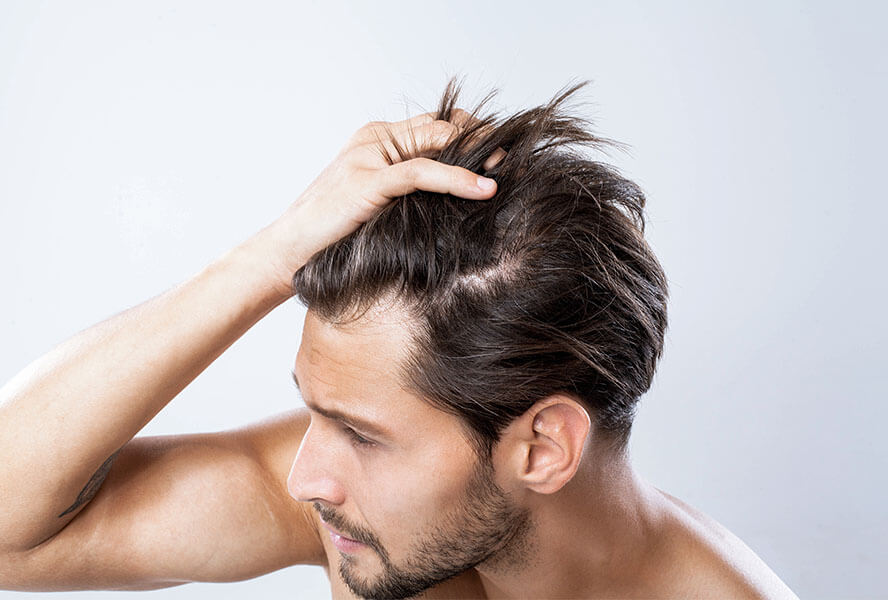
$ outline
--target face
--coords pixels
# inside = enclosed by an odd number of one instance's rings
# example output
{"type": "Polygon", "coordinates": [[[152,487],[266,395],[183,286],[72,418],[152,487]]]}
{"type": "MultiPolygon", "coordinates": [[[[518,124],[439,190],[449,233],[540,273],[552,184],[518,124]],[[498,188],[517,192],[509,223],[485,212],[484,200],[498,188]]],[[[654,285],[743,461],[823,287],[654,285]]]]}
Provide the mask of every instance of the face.
{"type": "Polygon", "coordinates": [[[409,321],[394,307],[369,312],[360,321],[341,328],[324,323],[308,312],[294,371],[312,419],[293,464],[287,484],[293,498],[311,503],[327,526],[354,541],[335,544],[339,559],[338,570],[344,582],[359,596],[406,598],[477,565],[500,566],[522,561],[532,540],[529,512],[515,505],[496,482],[493,462],[480,459],[464,436],[458,419],[423,402],[400,387],[396,367],[407,349],[409,321]]]}

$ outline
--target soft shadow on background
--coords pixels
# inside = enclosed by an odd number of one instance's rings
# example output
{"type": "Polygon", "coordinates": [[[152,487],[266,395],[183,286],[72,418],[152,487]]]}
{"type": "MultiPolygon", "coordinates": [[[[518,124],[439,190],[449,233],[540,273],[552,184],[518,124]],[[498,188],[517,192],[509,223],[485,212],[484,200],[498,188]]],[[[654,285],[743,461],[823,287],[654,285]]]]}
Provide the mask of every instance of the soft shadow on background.
{"type": "MultiPolygon", "coordinates": [[[[570,81],[592,79],[583,96],[600,133],[631,145],[632,153],[611,160],[648,193],[648,237],[671,282],[670,327],[654,387],[642,399],[630,449],[641,476],[720,521],[750,545],[801,598],[874,597],[885,593],[886,486],[885,317],[886,202],[883,189],[886,89],[885,8],[876,4],[686,2],[679,7],[650,2],[447,3],[327,3],[323,6],[284,2],[5,2],[0,9],[0,382],[78,331],[170,288],[277,217],[332,159],[353,131],[369,120],[400,119],[433,108],[450,74],[466,75],[463,98],[467,106],[495,87],[502,91],[491,107],[514,111],[543,103],[570,81]]],[[[304,311],[293,299],[257,324],[164,409],[140,435],[228,429],[290,408],[297,402],[288,373],[299,344],[304,311]]],[[[236,584],[194,584],[153,592],[105,592],[104,598],[329,598],[328,582],[320,567],[299,566],[236,584]]],[[[95,592],[48,594],[0,593],[3,599],[92,598],[95,592]]]]}

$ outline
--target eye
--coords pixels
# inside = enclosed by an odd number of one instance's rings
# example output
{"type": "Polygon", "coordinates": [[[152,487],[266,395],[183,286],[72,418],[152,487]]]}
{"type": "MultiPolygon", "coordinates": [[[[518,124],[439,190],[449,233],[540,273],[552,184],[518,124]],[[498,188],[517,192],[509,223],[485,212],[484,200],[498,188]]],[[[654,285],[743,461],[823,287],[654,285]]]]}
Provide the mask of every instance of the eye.
{"type": "Polygon", "coordinates": [[[349,427],[345,426],[341,428],[351,439],[354,445],[359,446],[371,446],[375,443],[365,438],[349,427]]]}

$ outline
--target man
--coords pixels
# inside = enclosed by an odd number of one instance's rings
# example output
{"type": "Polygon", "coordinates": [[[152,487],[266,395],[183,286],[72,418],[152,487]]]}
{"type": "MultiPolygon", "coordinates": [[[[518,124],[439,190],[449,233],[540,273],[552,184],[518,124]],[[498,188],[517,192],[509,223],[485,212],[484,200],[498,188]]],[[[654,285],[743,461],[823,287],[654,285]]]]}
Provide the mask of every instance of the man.
{"type": "Polygon", "coordinates": [[[329,576],[334,597],[459,598],[794,598],[793,594],[745,544],[710,518],[636,476],[625,451],[636,402],[650,384],[666,328],[666,279],[642,237],[644,197],[636,186],[606,166],[567,150],[567,144],[601,145],[579,119],[562,114],[561,106],[577,85],[545,105],[498,122],[455,108],[457,90],[451,81],[437,111],[396,123],[370,123],[358,131],[334,160],[280,218],[179,286],[78,334],[24,369],[0,391],[0,501],[0,587],[19,590],[152,589],[196,581],[236,581],[295,564],[322,564],[329,576]],[[309,308],[293,374],[307,407],[236,430],[211,434],[132,438],[167,403],[249,328],[294,293],[309,308]],[[496,180],[487,188],[479,171],[496,180]]]}

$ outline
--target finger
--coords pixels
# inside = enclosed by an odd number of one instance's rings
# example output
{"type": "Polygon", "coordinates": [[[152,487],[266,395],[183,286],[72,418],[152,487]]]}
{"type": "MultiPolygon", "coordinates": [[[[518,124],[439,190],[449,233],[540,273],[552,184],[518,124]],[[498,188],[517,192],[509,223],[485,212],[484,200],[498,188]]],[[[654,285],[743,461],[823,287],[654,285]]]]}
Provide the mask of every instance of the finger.
{"type": "MultiPolygon", "coordinates": [[[[472,135],[472,143],[468,146],[472,148],[479,144],[495,130],[494,124],[488,124],[477,129],[472,135]]],[[[498,146],[490,156],[485,161],[482,166],[486,170],[490,170],[504,158],[507,153],[502,147],[498,146]]],[[[474,119],[474,122],[479,122],[479,119],[474,119]]]]}
{"type": "Polygon", "coordinates": [[[501,147],[497,147],[496,149],[484,163],[482,167],[486,170],[490,170],[497,164],[506,156],[507,152],[501,147]]]}
{"type": "Polygon", "coordinates": [[[382,148],[394,164],[402,161],[401,155],[395,145],[396,141],[407,157],[417,157],[429,151],[441,149],[447,145],[459,131],[456,125],[446,121],[437,120],[421,126],[409,132],[400,135],[383,133],[379,133],[375,141],[354,149],[358,158],[358,164],[365,168],[381,168],[389,166],[389,162],[383,159],[382,148]]]}
{"type": "Polygon", "coordinates": [[[488,199],[495,193],[496,187],[495,180],[489,189],[479,188],[479,179],[485,180],[467,169],[449,165],[427,158],[416,158],[391,165],[376,172],[379,179],[377,190],[386,197],[391,198],[411,193],[418,190],[440,193],[445,193],[465,198],[478,199],[488,199]]]}
{"type": "MultiPolygon", "coordinates": [[[[422,126],[412,133],[412,137],[403,136],[397,141],[405,150],[408,156],[416,156],[422,152],[442,148],[448,144],[454,136],[461,132],[456,125],[443,121],[435,121],[422,126]]],[[[396,164],[402,160],[390,138],[380,138],[374,145],[368,145],[368,149],[372,150],[371,155],[367,157],[369,161],[363,165],[367,168],[384,166],[378,161],[381,157],[378,153],[379,144],[383,145],[396,164]]],[[[485,170],[489,170],[496,166],[508,153],[501,147],[497,147],[495,151],[486,159],[482,166],[485,170]]]]}
{"type": "MultiPolygon", "coordinates": [[[[463,131],[459,126],[451,121],[436,120],[422,125],[416,129],[395,137],[408,156],[416,156],[424,151],[442,149],[457,135],[463,131]]],[[[506,156],[506,151],[500,147],[497,148],[484,163],[483,167],[488,170],[500,162],[506,156]]],[[[382,144],[393,158],[399,157],[390,136],[386,138],[380,137],[375,145],[382,144]]],[[[477,140],[469,145],[470,149],[479,143],[478,138],[482,138],[494,130],[492,126],[486,126],[478,130],[473,139],[477,140]]],[[[479,121],[463,111],[466,119],[470,118],[479,121]]],[[[397,158],[395,162],[401,162],[397,158]]]]}
{"type": "MultiPolygon", "coordinates": [[[[377,121],[370,122],[356,132],[352,139],[353,145],[372,143],[376,141],[376,134],[384,134],[390,131],[399,137],[409,131],[431,123],[437,120],[437,112],[427,112],[404,120],[395,122],[377,121]]],[[[471,124],[477,123],[481,120],[472,116],[469,112],[459,108],[454,108],[451,112],[451,122],[459,128],[464,128],[471,124]]]]}
{"type": "MultiPolygon", "coordinates": [[[[469,124],[478,123],[482,121],[461,108],[452,109],[450,121],[434,120],[435,113],[425,113],[403,121],[393,123],[387,122],[372,122],[360,130],[354,139],[359,142],[363,140],[365,145],[373,144],[377,148],[381,144],[396,162],[400,162],[400,156],[391,140],[393,136],[405,150],[408,156],[414,156],[419,153],[418,149],[426,150],[442,148],[458,133],[469,124]]],[[[507,153],[499,146],[484,163],[483,168],[487,170],[492,169],[507,153]]],[[[489,125],[479,129],[474,138],[481,138],[494,129],[489,125]]],[[[367,167],[373,166],[367,163],[367,167]]]]}
{"type": "Polygon", "coordinates": [[[376,121],[369,122],[356,131],[349,141],[349,146],[361,145],[375,142],[378,135],[385,135],[387,130],[399,135],[406,131],[412,127],[418,127],[435,121],[436,113],[429,112],[421,114],[398,122],[376,121]]]}
{"type": "Polygon", "coordinates": [[[465,128],[473,124],[480,122],[480,119],[471,115],[468,111],[458,108],[454,108],[451,112],[451,117],[450,121],[461,128],[465,128]]]}
{"type": "MultiPolygon", "coordinates": [[[[463,128],[470,124],[481,123],[480,119],[471,116],[468,112],[461,109],[454,109],[454,113],[460,112],[453,117],[451,122],[455,121],[463,128]]],[[[503,148],[498,146],[483,164],[484,170],[490,170],[504,158],[507,153],[503,148]]],[[[473,135],[473,140],[480,140],[485,138],[496,129],[492,123],[479,128],[473,135]]],[[[469,146],[472,147],[481,141],[477,141],[469,146]]]]}
{"type": "Polygon", "coordinates": [[[451,122],[440,120],[436,120],[409,130],[404,134],[398,137],[398,141],[405,149],[409,156],[416,156],[424,151],[441,149],[451,142],[460,132],[459,126],[451,122]]]}

